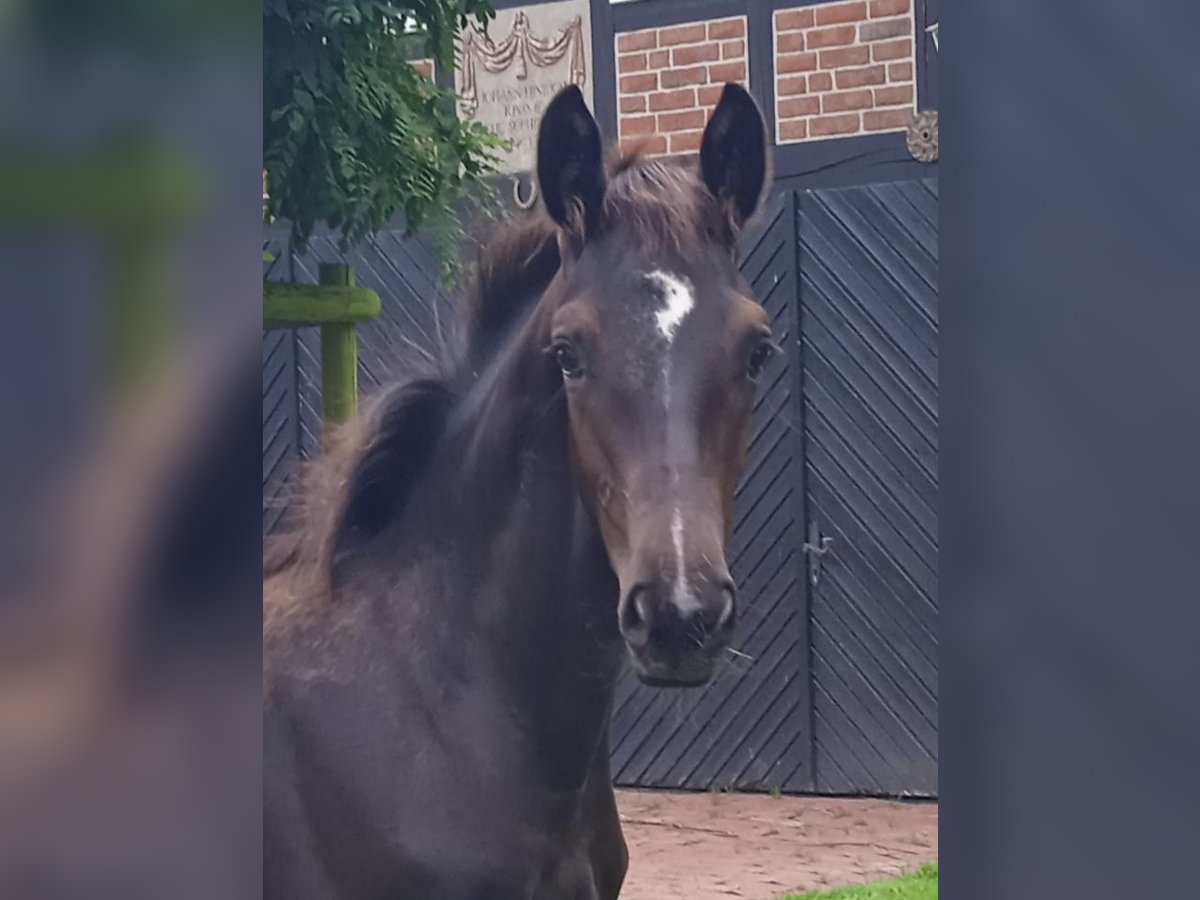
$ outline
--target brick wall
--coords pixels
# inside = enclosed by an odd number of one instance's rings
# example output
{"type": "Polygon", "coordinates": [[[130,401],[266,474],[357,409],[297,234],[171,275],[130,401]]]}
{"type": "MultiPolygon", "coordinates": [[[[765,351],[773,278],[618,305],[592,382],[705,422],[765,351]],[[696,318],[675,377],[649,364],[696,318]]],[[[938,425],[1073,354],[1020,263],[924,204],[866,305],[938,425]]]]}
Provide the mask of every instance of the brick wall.
{"type": "Polygon", "coordinates": [[[776,62],[776,142],[784,143],[868,133],[904,130],[915,104],[915,69],[912,0],[852,0],[776,11],[774,18],[776,62]]]}
{"type": "Polygon", "coordinates": [[[619,135],[622,147],[644,142],[647,153],[655,155],[697,152],[705,123],[726,82],[748,83],[748,59],[746,43],[746,20],[744,16],[621,33],[616,36],[619,135]]]}
{"type": "Polygon", "coordinates": [[[410,59],[410,65],[427,76],[433,79],[435,72],[435,62],[432,58],[410,59]]]}

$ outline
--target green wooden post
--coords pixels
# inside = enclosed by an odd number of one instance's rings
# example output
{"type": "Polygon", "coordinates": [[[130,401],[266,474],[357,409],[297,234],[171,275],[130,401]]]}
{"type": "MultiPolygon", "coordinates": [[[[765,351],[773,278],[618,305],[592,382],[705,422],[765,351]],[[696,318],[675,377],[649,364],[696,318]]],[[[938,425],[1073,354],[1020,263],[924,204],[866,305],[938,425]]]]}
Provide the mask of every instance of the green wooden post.
{"type": "Polygon", "coordinates": [[[377,318],[381,309],[380,297],[371,290],[355,286],[352,270],[346,265],[322,264],[319,268],[319,285],[302,285],[268,282],[263,284],[264,326],[270,328],[316,326],[320,328],[321,350],[322,413],[325,447],[329,447],[336,427],[352,420],[356,414],[357,398],[357,346],[356,323],[377,318]]]}
{"type": "MultiPolygon", "coordinates": [[[[355,417],[357,405],[357,350],[356,325],[352,322],[329,322],[321,325],[322,406],[325,437],[329,437],[332,428],[347,423],[355,417]]],[[[318,281],[321,286],[354,287],[354,272],[348,265],[323,263],[319,265],[318,281]]]]}

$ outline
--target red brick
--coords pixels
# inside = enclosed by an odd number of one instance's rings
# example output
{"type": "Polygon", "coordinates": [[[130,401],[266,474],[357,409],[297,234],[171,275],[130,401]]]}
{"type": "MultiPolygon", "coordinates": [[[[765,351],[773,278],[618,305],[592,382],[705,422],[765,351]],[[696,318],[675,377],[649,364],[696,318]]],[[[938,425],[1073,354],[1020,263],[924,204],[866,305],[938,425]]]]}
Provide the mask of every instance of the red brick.
{"type": "Polygon", "coordinates": [[[777,73],[784,74],[815,70],[817,66],[817,53],[801,53],[799,54],[784,54],[777,57],[777,73]]]}
{"type": "Polygon", "coordinates": [[[663,113],[658,116],[658,133],[677,132],[702,129],[705,123],[705,113],[700,109],[693,109],[674,113],[663,113]]]}
{"type": "Polygon", "coordinates": [[[667,152],[667,139],[661,135],[648,139],[639,136],[630,138],[621,138],[620,143],[621,152],[628,153],[636,150],[647,155],[663,154],[667,152]]]}
{"type": "Polygon", "coordinates": [[[809,134],[814,137],[819,136],[828,136],[858,132],[860,125],[860,118],[858,113],[850,114],[824,116],[809,120],[809,134]]]}
{"type": "Polygon", "coordinates": [[[808,91],[814,93],[831,90],[833,86],[832,75],[827,72],[819,72],[808,75],[808,91]]]}
{"type": "Polygon", "coordinates": [[[884,84],[886,80],[886,68],[882,65],[850,69],[841,69],[836,71],[836,83],[838,88],[842,89],[884,84]]]}
{"type": "Polygon", "coordinates": [[[821,99],[823,112],[827,113],[853,110],[870,109],[874,103],[873,93],[869,90],[850,91],[831,93],[822,95],[821,99]]]}
{"type": "Polygon", "coordinates": [[[814,14],[812,8],[803,8],[777,12],[775,23],[777,31],[783,31],[808,28],[814,25],[814,14]]]}
{"type": "Polygon", "coordinates": [[[618,52],[624,52],[651,49],[657,47],[657,32],[653,30],[618,34],[617,43],[618,52]]]}
{"type": "Polygon", "coordinates": [[[859,30],[860,41],[871,42],[909,35],[912,27],[909,18],[904,18],[873,21],[860,25],[859,30]]]}
{"type": "Polygon", "coordinates": [[[871,44],[872,57],[876,61],[902,59],[912,57],[912,39],[906,38],[900,40],[871,44]]]}
{"type": "Polygon", "coordinates": [[[913,85],[908,85],[879,88],[875,89],[875,105],[880,107],[884,106],[911,105],[913,101],[913,85]]]}
{"type": "Polygon", "coordinates": [[[744,19],[740,18],[708,23],[707,35],[709,40],[718,40],[731,38],[744,37],[745,33],[744,26],[744,19]]]}
{"type": "Polygon", "coordinates": [[[621,77],[619,81],[620,93],[625,94],[643,92],[653,90],[657,88],[657,73],[645,73],[621,77]]]}
{"type": "Polygon", "coordinates": [[[721,54],[723,59],[727,59],[745,56],[745,40],[735,40],[722,43],[721,48],[721,54]]]}
{"type": "Polygon", "coordinates": [[[804,50],[805,44],[805,37],[804,32],[797,32],[779,33],[776,38],[776,49],[777,53],[795,52],[804,50]]]}
{"type": "Polygon", "coordinates": [[[712,83],[743,81],[746,79],[746,67],[744,61],[739,61],[710,66],[708,71],[709,79],[712,83]]]}
{"type": "Polygon", "coordinates": [[[815,115],[820,114],[820,98],[815,97],[797,97],[780,100],[778,106],[778,115],[781,119],[815,115]]]}
{"type": "Polygon", "coordinates": [[[707,82],[705,66],[697,66],[692,68],[674,69],[663,70],[659,76],[660,85],[663,89],[679,87],[688,85],[703,84],[707,82]]]}
{"type": "Polygon", "coordinates": [[[896,130],[907,128],[911,114],[908,109],[895,109],[893,110],[885,110],[869,111],[864,113],[863,120],[864,129],[869,131],[896,130]]]}
{"type": "Polygon", "coordinates": [[[419,59],[417,60],[412,60],[411,64],[415,69],[423,74],[432,78],[434,75],[434,60],[430,59],[419,59]]]}
{"type": "Polygon", "coordinates": [[[635,136],[655,133],[657,128],[656,116],[651,115],[644,116],[629,116],[621,117],[619,123],[621,136],[635,136]]]}
{"type": "Polygon", "coordinates": [[[863,46],[855,46],[821,51],[819,64],[821,69],[832,69],[867,64],[870,60],[870,48],[863,46]]]}
{"type": "Polygon", "coordinates": [[[667,50],[657,50],[650,53],[648,59],[650,68],[655,69],[662,69],[669,65],[671,51],[667,50]]]}
{"type": "Polygon", "coordinates": [[[705,108],[715,106],[719,99],[724,89],[724,85],[711,85],[713,86],[702,87],[698,89],[698,105],[705,108]]]}
{"type": "Polygon", "coordinates": [[[653,111],[676,110],[689,108],[696,105],[696,89],[686,88],[678,90],[651,94],[649,98],[649,109],[653,111]]]}
{"type": "Polygon", "coordinates": [[[870,5],[870,18],[876,18],[895,15],[908,12],[910,8],[910,0],[871,0],[870,5]]]}
{"type": "Polygon", "coordinates": [[[675,48],[671,52],[672,66],[682,66],[693,65],[697,63],[715,61],[720,58],[720,45],[711,43],[702,45],[675,48]]]}
{"type": "Polygon", "coordinates": [[[856,28],[850,24],[829,28],[810,31],[806,33],[806,47],[811,50],[826,47],[847,45],[854,42],[856,35],[856,28]]]}
{"type": "Polygon", "coordinates": [[[776,87],[776,93],[780,96],[788,96],[806,93],[808,90],[807,77],[803,75],[794,76],[778,79],[776,87]]]}
{"type": "Polygon", "coordinates": [[[624,96],[619,99],[619,111],[623,114],[645,112],[647,108],[646,100],[645,96],[637,95],[639,96],[624,96]]]}
{"type": "Polygon", "coordinates": [[[647,53],[637,53],[618,56],[617,72],[621,74],[625,74],[643,71],[647,68],[647,53]]]}
{"type": "Polygon", "coordinates": [[[867,17],[867,2],[850,2],[815,6],[815,20],[817,25],[833,24],[859,21],[867,17]]]}
{"type": "Polygon", "coordinates": [[[891,82],[912,80],[913,76],[912,64],[908,62],[892,63],[888,66],[888,77],[891,82]]]}
{"type": "Polygon", "coordinates": [[[791,120],[779,122],[779,140],[782,142],[803,140],[807,138],[807,122],[804,120],[791,120]]]}
{"type": "Polygon", "coordinates": [[[658,38],[659,45],[664,47],[682,44],[699,43],[704,41],[706,36],[706,26],[702,23],[697,23],[660,29],[658,38]]]}
{"type": "Polygon", "coordinates": [[[670,135],[670,152],[673,154],[695,152],[699,150],[702,138],[702,130],[670,135]]]}

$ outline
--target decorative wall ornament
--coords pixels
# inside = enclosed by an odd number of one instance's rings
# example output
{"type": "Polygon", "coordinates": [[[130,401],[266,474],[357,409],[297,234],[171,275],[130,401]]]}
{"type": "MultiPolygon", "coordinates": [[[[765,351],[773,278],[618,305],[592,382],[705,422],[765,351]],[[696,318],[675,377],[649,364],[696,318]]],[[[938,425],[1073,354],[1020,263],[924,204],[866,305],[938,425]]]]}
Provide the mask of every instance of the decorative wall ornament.
{"type": "Polygon", "coordinates": [[[935,52],[939,51],[938,36],[938,23],[936,22],[924,29],[929,33],[935,46],[935,52]]]}
{"type": "Polygon", "coordinates": [[[466,115],[473,116],[478,108],[476,65],[482,65],[488,72],[497,73],[514,66],[517,79],[524,81],[528,76],[529,64],[544,68],[554,64],[568,54],[569,76],[570,82],[581,87],[586,83],[587,74],[582,19],[577,15],[552,38],[539,38],[530,33],[530,24],[525,11],[516,13],[511,32],[497,45],[486,35],[469,26],[462,32],[460,105],[466,115]]]}
{"type": "Polygon", "coordinates": [[[919,161],[929,163],[936,162],[938,158],[938,110],[926,110],[914,113],[908,127],[906,144],[910,154],[919,161]]]}

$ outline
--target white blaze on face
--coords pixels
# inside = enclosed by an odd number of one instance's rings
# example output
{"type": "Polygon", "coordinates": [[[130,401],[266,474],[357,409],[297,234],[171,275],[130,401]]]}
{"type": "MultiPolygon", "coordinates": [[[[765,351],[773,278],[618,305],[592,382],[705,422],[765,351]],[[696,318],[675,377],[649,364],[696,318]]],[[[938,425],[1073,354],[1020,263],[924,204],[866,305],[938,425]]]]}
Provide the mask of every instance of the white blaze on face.
{"type": "Polygon", "coordinates": [[[665,407],[669,413],[670,402],[671,351],[674,339],[684,320],[694,307],[695,301],[692,284],[686,279],[661,270],[654,270],[646,276],[660,290],[662,306],[655,314],[659,343],[663,350],[662,365],[662,387],[665,407]]]}
{"type": "Polygon", "coordinates": [[[688,280],[660,270],[650,272],[648,277],[662,289],[664,305],[656,314],[657,325],[660,333],[666,340],[669,348],[680,325],[693,308],[695,302],[692,286],[688,280]]]}
{"type": "Polygon", "coordinates": [[[688,584],[685,575],[683,536],[683,525],[680,511],[677,505],[672,520],[672,536],[675,554],[675,580],[672,600],[679,609],[684,612],[690,612],[697,608],[699,604],[688,584]]]}
{"type": "MultiPolygon", "coordinates": [[[[669,420],[671,401],[670,389],[671,373],[671,348],[678,329],[694,307],[695,301],[692,285],[688,280],[660,270],[649,273],[648,278],[661,289],[663,304],[655,316],[659,336],[666,341],[662,369],[664,407],[669,420]]],[[[672,539],[675,555],[675,578],[673,601],[681,611],[692,611],[699,605],[687,582],[685,568],[682,515],[677,501],[671,524],[672,539]]],[[[672,472],[673,487],[677,480],[676,473],[672,472]]]]}

